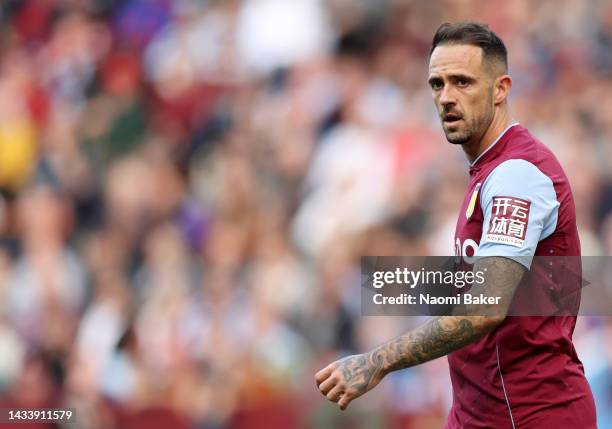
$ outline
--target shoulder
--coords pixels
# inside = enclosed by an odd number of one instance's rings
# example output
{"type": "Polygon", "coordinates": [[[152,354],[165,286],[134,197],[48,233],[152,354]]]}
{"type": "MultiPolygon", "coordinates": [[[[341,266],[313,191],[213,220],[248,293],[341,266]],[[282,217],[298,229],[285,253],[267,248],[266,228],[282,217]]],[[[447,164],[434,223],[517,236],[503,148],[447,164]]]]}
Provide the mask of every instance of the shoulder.
{"type": "Polygon", "coordinates": [[[518,159],[524,160],[532,164],[544,174],[548,176],[556,176],[560,174],[564,175],[563,171],[559,162],[551,149],[537,138],[532,135],[530,131],[520,125],[513,127],[512,133],[500,159],[501,163],[509,160],[518,159]]]}
{"type": "Polygon", "coordinates": [[[496,166],[490,173],[483,184],[483,195],[500,195],[507,193],[526,196],[537,195],[552,192],[554,196],[554,188],[552,179],[546,174],[534,163],[526,159],[520,158],[511,158],[503,161],[496,166]]]}

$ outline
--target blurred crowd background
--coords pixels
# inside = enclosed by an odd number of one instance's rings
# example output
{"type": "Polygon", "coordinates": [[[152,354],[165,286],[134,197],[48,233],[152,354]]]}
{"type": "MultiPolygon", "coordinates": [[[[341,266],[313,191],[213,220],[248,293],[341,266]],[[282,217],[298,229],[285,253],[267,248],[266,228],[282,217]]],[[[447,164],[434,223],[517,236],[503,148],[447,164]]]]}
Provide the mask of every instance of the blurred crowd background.
{"type": "MultiPolygon", "coordinates": [[[[467,163],[461,150],[445,142],[426,82],[427,55],[434,32],[441,22],[471,19],[488,23],[507,43],[514,85],[510,102],[513,116],[555,151],[570,179],[576,200],[583,255],[610,255],[612,251],[612,3],[601,0],[494,0],[2,0],[0,12],[0,406],[77,407],[79,429],[200,428],[440,428],[452,400],[445,359],[394,374],[343,414],[318,394],[312,374],[341,355],[367,350],[422,321],[411,318],[360,317],[360,255],[452,255],[455,222],[467,181],[467,163]]],[[[601,429],[612,427],[612,325],[608,319],[591,317],[580,320],[574,337],[597,400],[601,429]]]]}

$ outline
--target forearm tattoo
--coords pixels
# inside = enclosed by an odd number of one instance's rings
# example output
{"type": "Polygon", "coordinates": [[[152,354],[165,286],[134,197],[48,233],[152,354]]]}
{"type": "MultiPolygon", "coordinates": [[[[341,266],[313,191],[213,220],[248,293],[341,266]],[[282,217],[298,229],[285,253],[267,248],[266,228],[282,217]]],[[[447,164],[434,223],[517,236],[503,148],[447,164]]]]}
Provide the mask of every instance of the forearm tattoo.
{"type": "Polygon", "coordinates": [[[442,316],[433,318],[423,325],[382,345],[368,354],[367,361],[374,365],[382,368],[384,373],[417,365],[448,354],[465,346],[475,341],[496,327],[503,320],[514,293],[525,271],[524,267],[515,261],[501,257],[488,257],[477,261],[473,269],[485,272],[485,287],[483,291],[485,295],[501,297],[502,306],[497,306],[494,310],[478,306],[468,309],[468,316],[442,316]]]}

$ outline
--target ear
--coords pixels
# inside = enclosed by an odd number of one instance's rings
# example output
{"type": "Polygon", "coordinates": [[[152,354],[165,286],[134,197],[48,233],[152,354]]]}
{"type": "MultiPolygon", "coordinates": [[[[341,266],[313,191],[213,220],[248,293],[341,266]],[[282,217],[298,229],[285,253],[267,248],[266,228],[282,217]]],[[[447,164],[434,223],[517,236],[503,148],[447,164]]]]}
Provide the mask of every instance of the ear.
{"type": "Polygon", "coordinates": [[[494,104],[498,105],[506,101],[512,86],[512,79],[509,75],[505,74],[496,78],[494,85],[494,104]]]}

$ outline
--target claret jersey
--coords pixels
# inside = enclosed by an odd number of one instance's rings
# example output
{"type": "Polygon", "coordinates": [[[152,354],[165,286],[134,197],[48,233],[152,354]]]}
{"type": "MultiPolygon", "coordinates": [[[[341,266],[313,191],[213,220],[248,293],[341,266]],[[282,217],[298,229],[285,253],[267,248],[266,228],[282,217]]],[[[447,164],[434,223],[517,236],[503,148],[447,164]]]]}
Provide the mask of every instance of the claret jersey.
{"type": "MultiPolygon", "coordinates": [[[[596,422],[593,398],[572,342],[572,336],[576,321],[576,316],[534,317],[509,316],[497,328],[476,342],[448,355],[453,389],[453,404],[448,417],[446,428],[518,429],[565,428],[596,429],[596,422]]],[[[504,256],[517,261],[529,269],[534,256],[580,256],[580,246],[575,217],[575,206],[568,181],[560,165],[550,150],[534,138],[520,124],[512,124],[470,165],[470,179],[456,227],[455,253],[466,258],[485,256],[504,256]]]]}

